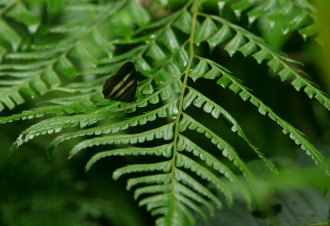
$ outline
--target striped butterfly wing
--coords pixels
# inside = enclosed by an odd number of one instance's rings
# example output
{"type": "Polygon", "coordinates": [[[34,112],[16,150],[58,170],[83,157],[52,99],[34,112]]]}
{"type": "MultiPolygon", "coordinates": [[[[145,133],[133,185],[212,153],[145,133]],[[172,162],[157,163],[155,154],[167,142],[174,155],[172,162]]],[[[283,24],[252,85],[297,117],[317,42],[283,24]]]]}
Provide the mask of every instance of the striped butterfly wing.
{"type": "Polygon", "coordinates": [[[137,80],[136,70],[134,64],[131,62],[126,62],[119,70],[116,74],[107,79],[103,87],[103,94],[105,99],[108,99],[122,102],[126,102],[130,103],[136,100],[137,80]]]}

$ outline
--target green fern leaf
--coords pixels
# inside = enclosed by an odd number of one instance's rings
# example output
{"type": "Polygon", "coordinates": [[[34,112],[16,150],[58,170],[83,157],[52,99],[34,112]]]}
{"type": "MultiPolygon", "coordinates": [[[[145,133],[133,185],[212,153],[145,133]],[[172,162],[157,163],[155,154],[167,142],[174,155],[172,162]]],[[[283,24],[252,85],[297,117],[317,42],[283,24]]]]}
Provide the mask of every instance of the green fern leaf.
{"type": "Polygon", "coordinates": [[[169,140],[173,138],[173,123],[166,125],[159,128],[147,131],[139,134],[127,135],[118,135],[99,137],[83,141],[75,146],[70,153],[71,157],[72,156],[76,154],[84,148],[102,144],[102,145],[107,144],[129,144],[142,143],[146,141],[151,141],[151,140],[163,138],[165,140],[169,140]]]}
{"type": "Polygon", "coordinates": [[[171,181],[171,175],[169,174],[158,174],[156,175],[146,176],[134,178],[130,178],[127,183],[127,189],[129,190],[134,186],[141,184],[160,184],[164,183],[165,184],[169,184],[171,181]]]}
{"type": "Polygon", "coordinates": [[[242,52],[245,57],[250,55],[256,52],[257,52],[257,45],[253,42],[251,41],[247,43],[238,49],[240,50],[238,51],[242,52]]]}
{"type": "MultiPolygon", "coordinates": [[[[192,190],[185,186],[179,183],[175,183],[175,189],[180,193],[185,195],[191,199],[206,206],[211,214],[212,215],[214,214],[214,210],[213,206],[202,197],[192,190]]],[[[204,219],[206,219],[206,217],[204,214],[204,219]]]]}
{"type": "Polygon", "coordinates": [[[65,58],[61,58],[56,66],[57,71],[58,70],[69,78],[72,79],[74,79],[76,76],[76,71],[77,71],[73,64],[71,62],[68,58],[64,57],[65,58]]]}
{"type": "Polygon", "coordinates": [[[139,198],[139,196],[147,194],[160,193],[160,194],[164,193],[168,193],[170,190],[171,189],[169,185],[155,185],[153,186],[148,186],[141,188],[136,189],[134,193],[134,198],[137,199],[139,198]]]}
{"type": "Polygon", "coordinates": [[[260,2],[260,5],[252,9],[248,12],[249,22],[249,24],[252,24],[256,19],[260,18],[265,15],[269,14],[272,10],[276,9],[276,2],[274,1],[267,0],[260,2]]]}
{"type": "Polygon", "coordinates": [[[183,184],[188,186],[193,189],[193,190],[206,197],[213,201],[217,206],[219,208],[223,207],[222,206],[222,204],[218,198],[201,184],[192,177],[183,171],[178,169],[175,172],[175,179],[179,182],[183,183],[183,184]]]}
{"type": "Polygon", "coordinates": [[[223,25],[220,29],[209,38],[208,37],[207,41],[209,44],[211,49],[213,49],[218,45],[231,37],[232,35],[231,31],[229,27],[225,25],[223,25]]]}
{"type": "Polygon", "coordinates": [[[35,33],[37,30],[40,24],[40,22],[39,18],[30,12],[22,2],[17,2],[7,13],[6,15],[21,23],[22,23],[27,26],[30,33],[35,33]]]}
{"type": "Polygon", "coordinates": [[[229,188],[227,188],[225,184],[220,180],[210,171],[187,157],[183,155],[177,155],[177,160],[176,164],[178,167],[182,167],[190,170],[198,175],[203,179],[205,179],[209,181],[215,185],[218,189],[222,191],[227,199],[228,205],[232,207],[233,201],[233,199],[232,194],[229,188]]]}
{"type": "Polygon", "coordinates": [[[185,130],[188,128],[192,130],[195,130],[200,133],[204,133],[206,137],[210,139],[212,143],[216,145],[222,152],[223,156],[227,157],[230,160],[240,169],[251,183],[252,183],[252,175],[248,168],[245,165],[238,156],[235,150],[225,141],[206,128],[206,127],[202,125],[189,116],[185,114],[183,114],[184,118],[180,121],[180,125],[179,128],[181,132],[185,130]]]}
{"type": "Polygon", "coordinates": [[[11,28],[8,24],[1,19],[0,20],[0,26],[1,30],[0,34],[1,38],[5,39],[5,40],[11,44],[13,50],[16,52],[22,40],[22,38],[18,35],[16,31],[11,28]]]}
{"type": "MultiPolygon", "coordinates": [[[[47,3],[46,15],[42,17],[36,14],[29,2],[9,1],[0,6],[3,15],[0,21],[0,78],[0,110],[13,109],[18,105],[24,103],[27,95],[33,102],[40,97],[41,106],[0,118],[1,124],[17,120],[45,117],[20,133],[10,150],[10,156],[23,144],[40,135],[60,133],[51,143],[48,150],[49,157],[58,145],[65,141],[80,137],[79,142],[72,140],[74,146],[69,153],[69,159],[87,148],[93,151],[95,146],[101,149],[110,144],[111,149],[102,150],[94,154],[86,164],[86,172],[99,160],[112,161],[113,157],[142,156],[113,171],[113,177],[116,181],[121,176],[128,176],[126,189],[135,188],[134,195],[140,206],[145,206],[152,216],[157,216],[155,223],[159,226],[193,226],[196,222],[195,213],[206,220],[208,213],[214,215],[216,207],[220,209],[224,204],[232,207],[236,197],[242,197],[250,210],[258,196],[258,184],[245,156],[230,139],[200,121],[200,115],[211,116],[215,123],[223,119],[233,135],[237,136],[251,152],[253,158],[261,159],[272,173],[277,174],[276,166],[247,137],[252,137],[225,106],[206,96],[199,86],[204,79],[219,84],[218,88],[226,93],[230,90],[240,99],[257,107],[256,112],[271,118],[293,142],[300,146],[329,177],[330,171],[326,158],[308,141],[304,134],[277,115],[248,88],[243,85],[243,80],[233,75],[227,67],[227,60],[218,54],[225,50],[233,60],[238,50],[246,57],[251,56],[260,64],[265,61],[271,70],[278,75],[282,82],[289,81],[297,91],[301,90],[330,110],[330,99],[317,85],[310,81],[310,77],[300,69],[303,65],[295,60],[291,59],[250,30],[239,25],[229,16],[221,14],[226,4],[238,18],[246,12],[249,25],[258,20],[267,23],[286,34],[297,30],[306,38],[315,34],[315,10],[307,1],[237,0],[202,1],[192,0],[179,3],[161,19],[154,21],[153,8],[145,8],[135,0],[122,0],[108,3],[102,1],[64,2],[59,6],[54,0],[47,3]],[[137,102],[126,103],[105,99],[102,94],[102,86],[109,77],[117,73],[126,61],[132,61],[137,71],[137,102]],[[199,146],[195,139],[202,134],[207,143],[199,146]],[[203,49],[202,41],[208,43],[210,48],[203,49]],[[145,156],[152,157],[147,162],[143,161],[145,156]],[[20,27],[10,26],[19,22],[20,27]],[[213,15],[215,9],[221,12],[213,15]],[[202,110],[194,112],[197,107],[202,110]]],[[[162,4],[171,8],[171,3],[161,0],[162,4]]],[[[211,91],[218,95],[218,89],[211,91]]]]}
{"type": "Polygon", "coordinates": [[[302,36],[304,39],[305,40],[309,37],[315,35],[317,31],[316,25],[315,24],[311,24],[313,25],[310,25],[299,30],[299,32],[302,36]]]}
{"type": "Polygon", "coordinates": [[[159,41],[167,47],[169,51],[174,52],[180,47],[179,43],[173,30],[171,29],[166,29],[162,35],[160,36],[159,41]]]}
{"type": "MultiPolygon", "coordinates": [[[[117,169],[113,174],[113,178],[116,180],[120,177],[125,174],[129,174],[135,172],[148,172],[161,171],[166,173],[170,172],[171,168],[171,162],[169,161],[165,161],[167,162],[163,162],[148,164],[140,164],[130,165],[117,169]]],[[[86,170],[90,170],[89,169],[92,163],[91,161],[90,163],[86,165],[86,170]]]]}
{"type": "Polygon", "coordinates": [[[255,0],[241,0],[237,2],[236,2],[231,5],[232,9],[233,9],[236,16],[236,17],[240,18],[241,14],[242,11],[245,10],[250,7],[255,3],[255,0]]]}
{"type": "Polygon", "coordinates": [[[234,38],[230,40],[227,44],[224,49],[228,52],[230,56],[234,56],[233,55],[239,48],[245,44],[245,40],[243,36],[239,33],[237,33],[234,37],[234,38]]]}
{"type": "Polygon", "coordinates": [[[101,152],[93,156],[87,164],[85,169],[89,170],[94,163],[102,158],[110,156],[114,156],[135,155],[150,155],[163,156],[168,158],[172,156],[172,151],[173,145],[165,145],[157,147],[156,147],[145,149],[147,148],[132,148],[113,150],[105,152],[101,152]]]}
{"type": "Polygon", "coordinates": [[[181,30],[187,34],[190,34],[191,30],[191,26],[190,25],[192,21],[192,17],[190,13],[189,13],[185,10],[183,10],[179,17],[177,19],[174,23],[173,25],[177,28],[181,30]]]}
{"type": "Polygon", "coordinates": [[[180,194],[175,194],[175,198],[181,203],[186,205],[187,206],[191,209],[195,211],[201,215],[206,221],[207,217],[203,210],[202,209],[187,198],[180,194]]]}
{"type": "Polygon", "coordinates": [[[190,73],[190,77],[195,81],[199,78],[206,74],[206,73],[208,70],[208,66],[206,62],[207,61],[201,60],[200,60],[198,64],[194,67],[190,73]]]}
{"type": "Polygon", "coordinates": [[[202,23],[200,27],[198,27],[196,33],[196,37],[194,38],[195,42],[197,45],[198,46],[201,42],[205,40],[213,34],[217,29],[216,25],[211,19],[207,17],[203,23],[202,23]]]}

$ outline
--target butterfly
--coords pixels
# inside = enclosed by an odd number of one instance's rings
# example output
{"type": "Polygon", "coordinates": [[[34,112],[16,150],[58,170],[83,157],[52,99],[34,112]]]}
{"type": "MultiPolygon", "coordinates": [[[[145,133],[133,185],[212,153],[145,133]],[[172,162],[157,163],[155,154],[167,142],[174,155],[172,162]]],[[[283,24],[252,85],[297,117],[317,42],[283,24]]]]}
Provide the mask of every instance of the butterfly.
{"type": "Polygon", "coordinates": [[[116,74],[112,75],[109,79],[108,78],[103,86],[103,94],[105,99],[108,99],[123,102],[131,103],[135,101],[136,100],[137,80],[137,73],[134,65],[133,62],[129,61],[124,64],[119,70],[116,74]]]}

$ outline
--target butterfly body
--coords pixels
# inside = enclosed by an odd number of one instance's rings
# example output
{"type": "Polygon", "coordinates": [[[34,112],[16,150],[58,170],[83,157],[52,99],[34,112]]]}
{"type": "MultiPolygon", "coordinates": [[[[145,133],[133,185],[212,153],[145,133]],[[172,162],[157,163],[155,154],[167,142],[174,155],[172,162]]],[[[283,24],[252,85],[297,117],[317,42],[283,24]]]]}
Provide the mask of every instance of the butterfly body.
{"type": "Polygon", "coordinates": [[[137,81],[137,73],[134,64],[131,62],[126,62],[119,70],[116,74],[107,79],[103,87],[103,94],[105,99],[108,99],[117,101],[130,103],[135,101],[136,99],[137,81]]]}

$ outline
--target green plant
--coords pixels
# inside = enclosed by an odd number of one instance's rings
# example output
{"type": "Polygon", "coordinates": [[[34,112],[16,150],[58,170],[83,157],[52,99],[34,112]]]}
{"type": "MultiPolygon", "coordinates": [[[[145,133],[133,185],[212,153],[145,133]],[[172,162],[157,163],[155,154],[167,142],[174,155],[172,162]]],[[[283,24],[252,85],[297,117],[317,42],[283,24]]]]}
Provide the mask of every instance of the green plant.
{"type": "MultiPolygon", "coordinates": [[[[246,57],[251,56],[260,64],[265,61],[273,73],[279,75],[282,82],[290,82],[297,91],[302,90],[311,98],[318,100],[326,109],[330,110],[330,98],[318,88],[300,68],[301,63],[286,56],[259,36],[248,30],[230,15],[223,16],[220,11],[232,9],[238,18],[244,10],[248,18],[249,26],[259,21],[269,25],[263,27],[264,32],[271,30],[271,26],[275,27],[277,37],[297,30],[305,39],[315,34],[315,12],[313,7],[305,1],[284,0],[278,1],[269,0],[211,1],[192,0],[173,3],[177,8],[158,20],[151,20],[151,13],[134,0],[112,1],[60,1],[50,0],[42,2],[3,1],[0,24],[0,53],[2,61],[0,68],[1,81],[0,110],[12,109],[30,99],[43,100],[43,106],[26,110],[21,113],[0,118],[1,123],[45,117],[21,133],[10,149],[10,156],[23,144],[37,136],[62,132],[51,143],[48,152],[49,157],[58,145],[69,139],[80,137],[85,137],[71,149],[69,159],[84,149],[107,144],[110,150],[97,152],[86,165],[87,170],[101,158],[113,156],[152,156],[149,160],[136,158],[139,163],[124,166],[113,173],[113,178],[117,179],[126,174],[131,174],[126,188],[138,187],[135,191],[135,198],[140,198],[139,204],[147,207],[152,215],[157,215],[156,225],[195,225],[194,210],[206,218],[206,212],[199,205],[205,206],[213,215],[214,207],[210,200],[218,207],[222,207],[222,203],[210,188],[202,183],[207,182],[222,192],[228,206],[232,206],[236,195],[228,184],[232,183],[240,190],[250,210],[256,195],[254,174],[247,165],[248,160],[242,158],[235,148],[232,138],[223,137],[218,128],[204,122],[202,117],[213,117],[221,126],[220,117],[234,134],[267,165],[274,174],[278,173],[275,165],[248,139],[252,134],[246,135],[236,119],[220,104],[203,94],[203,90],[193,84],[205,79],[211,80],[219,90],[232,91],[244,101],[256,106],[259,113],[270,118],[298,145],[312,158],[326,176],[330,175],[329,167],[325,158],[306,138],[303,133],[283,119],[257,97],[220,61],[217,50],[224,49],[232,57],[238,51],[246,57]],[[104,99],[101,92],[105,80],[117,71],[124,61],[133,61],[140,74],[137,95],[139,101],[129,104],[104,99]],[[61,131],[74,126],[74,131],[61,131]],[[244,183],[238,175],[242,175],[248,183],[244,183]],[[206,138],[199,138],[196,132],[206,138]]],[[[167,7],[167,1],[159,1],[167,7]]],[[[159,4],[156,10],[161,11],[159,4]]]]}

